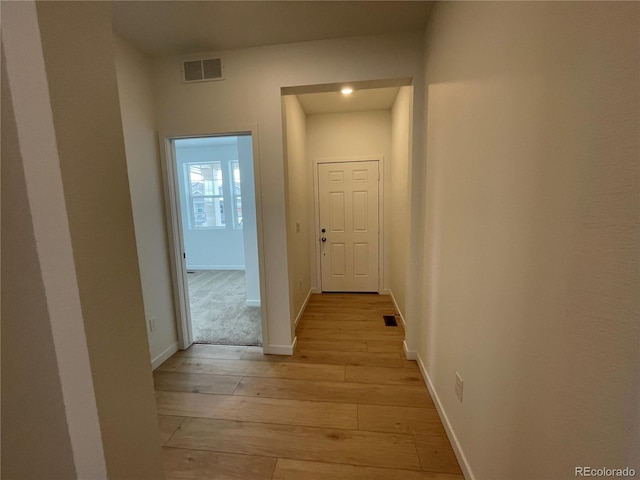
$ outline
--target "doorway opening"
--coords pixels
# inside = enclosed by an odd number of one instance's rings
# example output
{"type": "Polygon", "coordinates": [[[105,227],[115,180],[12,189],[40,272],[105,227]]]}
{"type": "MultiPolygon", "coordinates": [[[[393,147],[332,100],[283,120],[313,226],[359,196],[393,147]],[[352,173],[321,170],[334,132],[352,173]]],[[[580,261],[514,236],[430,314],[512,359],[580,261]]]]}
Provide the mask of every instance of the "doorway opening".
{"type": "Polygon", "coordinates": [[[285,132],[285,163],[287,231],[291,304],[297,325],[312,294],[327,292],[367,292],[391,295],[401,312],[405,300],[408,242],[410,227],[410,195],[413,100],[412,78],[394,79],[283,87],[281,91],[285,132]]]}
{"type": "Polygon", "coordinates": [[[177,251],[182,257],[178,274],[182,291],[182,314],[186,317],[186,330],[183,334],[183,348],[192,343],[223,345],[242,345],[261,346],[263,337],[257,235],[252,134],[240,134],[171,138],[173,182],[174,213],[178,218],[172,223],[177,229],[177,251]]]}

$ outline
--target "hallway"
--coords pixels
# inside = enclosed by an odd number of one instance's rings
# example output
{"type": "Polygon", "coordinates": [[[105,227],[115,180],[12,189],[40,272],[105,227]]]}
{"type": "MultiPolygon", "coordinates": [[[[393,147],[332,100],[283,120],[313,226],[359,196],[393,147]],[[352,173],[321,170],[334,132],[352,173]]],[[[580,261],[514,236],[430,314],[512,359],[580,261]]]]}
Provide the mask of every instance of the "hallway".
{"type": "Polygon", "coordinates": [[[462,475],[435,408],[415,362],[406,360],[402,349],[403,327],[386,327],[381,316],[395,313],[390,297],[368,294],[325,294],[312,296],[297,329],[298,345],[294,356],[264,356],[258,347],[194,345],[189,350],[177,353],[154,372],[165,472],[168,479],[202,478],[275,479],[319,479],[323,478],[404,480],[435,479],[461,480],[462,475]]]}

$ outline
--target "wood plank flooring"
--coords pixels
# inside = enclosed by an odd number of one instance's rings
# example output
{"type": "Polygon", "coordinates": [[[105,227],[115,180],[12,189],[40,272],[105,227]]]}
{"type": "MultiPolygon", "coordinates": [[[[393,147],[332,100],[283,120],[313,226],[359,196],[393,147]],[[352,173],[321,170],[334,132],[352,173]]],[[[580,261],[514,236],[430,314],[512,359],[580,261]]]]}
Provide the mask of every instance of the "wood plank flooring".
{"type": "Polygon", "coordinates": [[[205,345],[194,345],[189,350],[177,353],[154,372],[164,466],[167,479],[199,479],[314,480],[340,478],[346,480],[463,480],[462,474],[435,408],[415,362],[406,360],[402,347],[403,327],[386,327],[381,316],[396,313],[389,297],[370,294],[324,294],[312,296],[297,329],[298,346],[294,356],[263,355],[261,348],[205,345]]]}

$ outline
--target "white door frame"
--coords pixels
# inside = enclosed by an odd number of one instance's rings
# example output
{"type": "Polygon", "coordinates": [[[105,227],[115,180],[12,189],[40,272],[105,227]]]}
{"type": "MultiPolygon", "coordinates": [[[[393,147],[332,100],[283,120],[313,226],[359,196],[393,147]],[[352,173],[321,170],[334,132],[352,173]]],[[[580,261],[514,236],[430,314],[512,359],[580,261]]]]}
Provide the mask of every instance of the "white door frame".
{"type": "Polygon", "coordinates": [[[184,257],[184,252],[182,224],[182,216],[180,206],[177,165],[173,141],[178,139],[204,137],[245,135],[250,134],[252,139],[254,184],[256,215],[261,314],[263,345],[269,345],[266,291],[264,261],[263,220],[260,181],[259,138],[257,125],[243,125],[236,128],[222,128],[204,131],[182,131],[160,132],[159,139],[165,199],[165,209],[168,234],[172,282],[179,348],[183,350],[188,348],[193,342],[186,274],[186,261],[184,257]]]}
{"type": "Polygon", "coordinates": [[[329,163],[346,163],[370,161],[377,161],[379,174],[378,189],[378,287],[378,293],[384,293],[384,252],[385,248],[384,243],[384,156],[379,154],[364,156],[348,157],[318,158],[313,160],[314,212],[315,237],[314,246],[316,265],[316,288],[313,293],[322,293],[321,260],[320,237],[321,239],[319,211],[319,186],[318,165],[329,163]]]}

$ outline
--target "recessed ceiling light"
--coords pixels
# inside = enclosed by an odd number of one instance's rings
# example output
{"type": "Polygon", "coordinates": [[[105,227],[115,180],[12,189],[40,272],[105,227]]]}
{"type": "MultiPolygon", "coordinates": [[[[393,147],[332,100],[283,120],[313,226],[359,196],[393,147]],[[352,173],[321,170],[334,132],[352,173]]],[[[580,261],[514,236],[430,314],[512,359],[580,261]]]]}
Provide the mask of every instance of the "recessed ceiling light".
{"type": "Polygon", "coordinates": [[[353,89],[349,87],[345,87],[341,89],[341,93],[344,95],[348,95],[352,93],[353,91],[353,89]]]}

